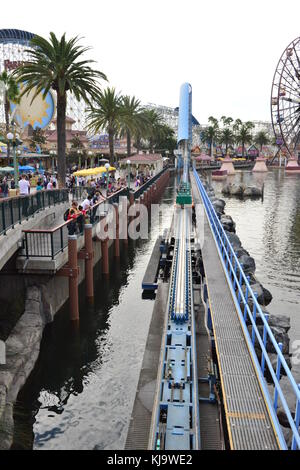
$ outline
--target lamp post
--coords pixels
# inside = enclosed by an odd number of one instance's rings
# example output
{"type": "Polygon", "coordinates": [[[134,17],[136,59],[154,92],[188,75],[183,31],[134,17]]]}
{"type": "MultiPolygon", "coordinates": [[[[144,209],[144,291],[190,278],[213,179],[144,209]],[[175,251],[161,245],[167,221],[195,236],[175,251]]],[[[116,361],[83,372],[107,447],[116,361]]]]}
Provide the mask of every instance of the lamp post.
{"type": "Polygon", "coordinates": [[[78,168],[81,169],[81,150],[78,149],[77,151],[78,157],[78,168]]]}
{"type": "Polygon", "coordinates": [[[19,137],[19,134],[16,133],[8,132],[6,138],[7,136],[7,142],[8,146],[12,145],[13,150],[13,154],[14,172],[14,176],[15,188],[19,187],[18,186],[19,175],[19,171],[17,157],[17,148],[22,142],[19,137]]]}
{"type": "Polygon", "coordinates": [[[88,151],[88,154],[90,158],[90,167],[93,168],[94,166],[94,158],[93,153],[90,149],[90,151],[88,151]]]}
{"type": "Polygon", "coordinates": [[[51,150],[50,152],[51,158],[52,174],[53,176],[55,172],[55,167],[54,163],[55,161],[55,157],[54,157],[56,154],[55,150],[51,150]]]}
{"type": "Polygon", "coordinates": [[[128,184],[128,189],[130,189],[130,166],[131,162],[128,158],[127,163],[127,168],[128,184]]]}
{"type": "Polygon", "coordinates": [[[110,167],[110,164],[108,163],[105,164],[107,178],[106,185],[106,192],[108,196],[108,179],[109,175],[108,171],[110,167]]]}

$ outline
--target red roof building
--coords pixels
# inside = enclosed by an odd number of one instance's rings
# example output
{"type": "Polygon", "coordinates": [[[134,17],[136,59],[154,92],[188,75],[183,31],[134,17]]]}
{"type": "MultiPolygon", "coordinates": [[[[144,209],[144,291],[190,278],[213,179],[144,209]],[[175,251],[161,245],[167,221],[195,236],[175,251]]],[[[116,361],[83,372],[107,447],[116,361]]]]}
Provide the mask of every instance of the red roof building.
{"type": "MultiPolygon", "coordinates": [[[[82,145],[82,149],[88,149],[89,145],[89,142],[86,131],[73,130],[72,127],[75,122],[76,121],[67,116],[66,119],[66,151],[71,150],[72,146],[72,140],[74,137],[78,137],[82,145]]],[[[45,136],[47,140],[47,146],[49,150],[57,148],[57,129],[51,130],[45,130],[45,136]]],[[[53,122],[56,127],[57,120],[58,119],[54,119],[53,122]]]]}

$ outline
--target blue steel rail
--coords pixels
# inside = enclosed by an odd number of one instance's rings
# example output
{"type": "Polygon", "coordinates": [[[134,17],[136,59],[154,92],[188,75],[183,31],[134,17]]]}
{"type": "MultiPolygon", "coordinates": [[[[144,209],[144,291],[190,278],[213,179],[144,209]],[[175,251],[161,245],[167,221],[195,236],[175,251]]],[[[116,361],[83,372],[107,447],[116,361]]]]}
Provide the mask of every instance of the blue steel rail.
{"type": "Polygon", "coordinates": [[[175,211],[175,240],[173,261],[171,272],[166,324],[163,339],[162,354],[158,382],[158,387],[152,416],[152,430],[150,437],[149,448],[156,450],[187,450],[200,448],[199,417],[197,369],[195,349],[195,334],[192,287],[191,252],[191,214],[189,208],[177,209],[175,211]]]}
{"type": "Polygon", "coordinates": [[[251,353],[256,371],[258,377],[266,399],[266,404],[273,422],[273,426],[279,437],[282,450],[287,448],[287,444],[281,431],[276,413],[278,408],[278,400],[279,400],[293,434],[291,449],[294,450],[300,449],[300,437],[299,433],[300,413],[300,384],[297,385],[282,353],[282,345],[277,343],[268,323],[268,315],[264,314],[251,287],[249,280],[243,271],[243,267],[237,257],[200,179],[195,169],[193,173],[204,205],[206,214],[215,240],[231,292],[241,323],[248,348],[251,353]],[[293,393],[295,398],[295,417],[293,418],[284,394],[280,385],[280,377],[282,369],[284,369],[290,387],[289,391],[293,393]],[[275,372],[267,351],[267,340],[269,340],[277,355],[277,365],[275,372]],[[269,393],[264,375],[267,367],[271,379],[274,386],[274,393],[272,399],[269,393]],[[255,352],[254,345],[259,347],[261,355],[260,363],[255,352]],[[258,317],[263,325],[263,333],[261,335],[257,325],[258,317]],[[252,327],[251,337],[248,331],[246,321],[250,320],[252,327]]]}

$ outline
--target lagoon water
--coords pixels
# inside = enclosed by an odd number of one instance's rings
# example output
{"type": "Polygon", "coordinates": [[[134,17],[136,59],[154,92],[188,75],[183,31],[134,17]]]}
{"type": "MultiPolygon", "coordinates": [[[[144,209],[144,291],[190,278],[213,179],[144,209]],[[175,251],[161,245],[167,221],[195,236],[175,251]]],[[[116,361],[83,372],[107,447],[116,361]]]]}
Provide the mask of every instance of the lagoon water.
{"type": "Polygon", "coordinates": [[[289,332],[290,342],[290,353],[293,353],[293,364],[292,371],[297,383],[300,383],[300,175],[286,175],[283,169],[273,169],[266,173],[253,173],[249,171],[238,171],[233,177],[227,178],[228,182],[243,182],[244,184],[264,186],[264,199],[248,199],[242,200],[235,197],[226,197],[221,194],[222,187],[227,181],[211,181],[217,195],[226,201],[225,213],[232,216],[236,224],[236,232],[245,248],[256,261],[256,275],[259,280],[273,295],[273,299],[266,309],[271,313],[291,316],[291,328],[289,332]]]}
{"type": "MultiPolygon", "coordinates": [[[[28,381],[20,393],[15,408],[15,424],[14,449],[123,449],[136,390],[154,301],[141,299],[141,282],[154,244],[159,232],[159,221],[155,222],[151,232],[151,239],[130,244],[128,252],[122,250],[120,265],[112,260],[110,280],[106,281],[100,274],[100,266],[96,267],[97,271],[95,301],[93,307],[85,303],[84,286],[81,286],[80,331],[72,331],[69,324],[67,304],[57,315],[54,323],[46,328],[38,362],[28,381]]],[[[300,353],[296,355],[297,342],[300,338],[300,175],[285,176],[284,170],[272,170],[267,174],[255,175],[248,171],[238,172],[232,179],[246,183],[264,184],[264,199],[244,200],[220,196],[223,182],[212,182],[218,196],[226,200],[226,213],[232,216],[236,224],[236,231],[245,249],[255,258],[257,279],[273,294],[273,299],[267,309],[270,313],[287,315],[291,317],[290,351],[295,353],[292,370],[296,380],[300,383],[300,353]]],[[[161,227],[170,226],[177,180],[173,178],[162,199],[166,206],[161,227]]]]}

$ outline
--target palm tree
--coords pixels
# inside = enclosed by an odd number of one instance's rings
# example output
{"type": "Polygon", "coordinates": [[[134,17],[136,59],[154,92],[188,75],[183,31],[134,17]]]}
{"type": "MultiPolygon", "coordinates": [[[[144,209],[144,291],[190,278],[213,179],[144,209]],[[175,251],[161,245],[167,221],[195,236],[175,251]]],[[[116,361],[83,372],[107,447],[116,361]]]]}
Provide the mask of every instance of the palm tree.
{"type": "Polygon", "coordinates": [[[145,136],[149,142],[150,152],[153,153],[154,143],[154,138],[162,138],[164,133],[163,122],[162,116],[155,111],[156,110],[151,109],[147,109],[143,111],[143,116],[146,124],[145,129],[145,136]]]}
{"type": "Polygon", "coordinates": [[[224,126],[226,127],[230,127],[231,123],[232,125],[233,119],[234,118],[223,116],[221,117],[221,121],[222,121],[224,126]]]}
{"type": "Polygon", "coordinates": [[[233,134],[232,130],[227,127],[221,131],[220,138],[220,142],[223,144],[225,144],[225,148],[226,148],[225,153],[227,156],[228,146],[233,144],[235,140],[234,134],[233,134]]]}
{"type": "Polygon", "coordinates": [[[41,146],[45,145],[45,144],[47,140],[44,132],[41,128],[37,127],[37,128],[33,130],[33,132],[32,136],[30,140],[30,148],[34,150],[35,148],[36,150],[37,145],[41,147],[41,146]]]}
{"type": "Polygon", "coordinates": [[[107,130],[109,139],[110,159],[110,164],[114,164],[114,138],[120,132],[122,123],[122,117],[123,113],[122,108],[122,97],[116,92],[115,88],[108,88],[98,94],[93,105],[92,104],[88,110],[88,128],[96,133],[104,129],[107,130]]]}
{"type": "MultiPolygon", "coordinates": [[[[10,132],[9,131],[10,119],[9,121],[10,107],[10,102],[17,104],[20,102],[19,87],[17,82],[11,73],[9,75],[5,69],[0,75],[0,85],[3,91],[3,97],[5,117],[5,123],[6,133],[10,132]]],[[[7,157],[9,162],[10,154],[10,145],[7,148],[7,157]]]]}
{"type": "Polygon", "coordinates": [[[268,136],[265,131],[260,131],[255,137],[255,143],[259,145],[260,145],[260,151],[262,151],[262,147],[265,145],[268,145],[270,142],[270,140],[268,136]]]}
{"type": "Polygon", "coordinates": [[[252,135],[250,131],[249,126],[248,127],[246,122],[245,124],[242,124],[236,136],[236,141],[242,145],[242,156],[244,159],[245,148],[245,144],[248,143],[250,144],[252,140],[252,135]]]}
{"type": "Polygon", "coordinates": [[[218,140],[219,136],[219,129],[218,127],[210,126],[203,131],[201,140],[209,145],[210,149],[211,157],[213,157],[213,144],[218,140]]]}
{"type": "Polygon", "coordinates": [[[127,140],[127,155],[130,156],[131,154],[131,141],[132,135],[137,132],[142,130],[143,126],[142,127],[141,112],[142,111],[140,101],[133,96],[133,97],[126,95],[121,97],[121,117],[120,115],[121,123],[121,127],[120,136],[126,136],[127,140]]]}
{"type": "Polygon", "coordinates": [[[66,161],[66,134],[65,129],[67,97],[67,92],[72,93],[78,101],[82,98],[87,103],[91,103],[91,98],[95,99],[99,92],[99,90],[96,79],[108,80],[102,72],[92,69],[89,64],[95,61],[83,59],[83,56],[90,48],[78,45],[79,38],[77,37],[67,40],[64,33],[60,40],[51,32],[49,41],[39,36],[35,36],[31,41],[32,49],[26,51],[30,57],[29,61],[25,63],[14,72],[18,81],[26,82],[22,95],[34,90],[34,99],[39,93],[43,93],[43,98],[45,98],[50,89],[55,90],[57,97],[57,137],[58,159],[58,176],[60,187],[65,187],[66,161]]]}

